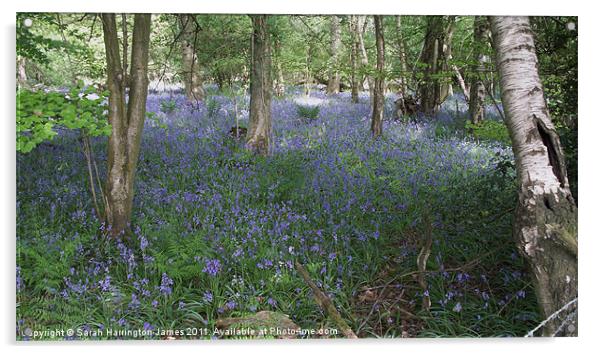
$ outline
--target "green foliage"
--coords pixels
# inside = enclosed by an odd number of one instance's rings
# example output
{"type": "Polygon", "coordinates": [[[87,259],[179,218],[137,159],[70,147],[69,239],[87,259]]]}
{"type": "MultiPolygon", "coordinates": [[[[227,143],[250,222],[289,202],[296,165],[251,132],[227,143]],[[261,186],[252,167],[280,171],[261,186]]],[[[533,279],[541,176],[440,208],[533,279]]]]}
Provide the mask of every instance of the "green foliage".
{"type": "Polygon", "coordinates": [[[160,106],[161,113],[162,112],[166,114],[170,114],[174,112],[176,108],[176,101],[173,99],[167,99],[169,100],[165,100],[161,101],[160,106]]]}
{"type": "Polygon", "coordinates": [[[39,23],[45,23],[47,24],[52,22],[52,14],[25,13],[17,13],[17,33],[16,37],[17,41],[16,52],[18,56],[27,58],[46,65],[49,62],[47,52],[51,50],[60,48],[64,46],[63,42],[56,40],[32,31],[31,26],[36,25],[39,23]]]}
{"type": "Polygon", "coordinates": [[[476,139],[481,140],[498,141],[507,144],[511,144],[510,136],[509,135],[508,130],[504,123],[500,121],[490,120],[485,120],[479,124],[475,124],[470,121],[467,121],[465,127],[467,131],[471,131],[473,135],[476,139]]]}
{"type": "Polygon", "coordinates": [[[96,15],[33,13],[17,13],[17,57],[24,59],[26,73],[30,81],[42,83],[46,85],[58,86],[73,85],[78,78],[84,78],[96,80],[104,76],[104,46],[102,38],[100,22],[96,19],[96,15]]]}
{"type": "Polygon", "coordinates": [[[158,127],[163,130],[167,133],[168,129],[168,128],[167,124],[160,119],[156,112],[151,111],[146,113],[146,117],[147,117],[151,126],[155,126],[158,127]]]}
{"type": "Polygon", "coordinates": [[[320,111],[320,107],[317,105],[307,105],[297,104],[296,107],[298,116],[302,118],[307,118],[305,119],[313,120],[317,119],[318,116],[320,111]]]}
{"type": "Polygon", "coordinates": [[[106,100],[107,92],[100,92],[93,86],[84,87],[82,82],[78,86],[71,89],[69,93],[22,90],[17,90],[17,110],[16,114],[17,126],[17,141],[16,148],[18,152],[27,153],[44,141],[51,140],[57,133],[52,129],[56,126],[64,127],[68,129],[81,129],[86,135],[93,136],[110,135],[112,129],[106,118],[106,100]]]}
{"type": "Polygon", "coordinates": [[[205,101],[208,116],[212,117],[216,115],[220,107],[220,103],[215,99],[211,97],[207,97],[205,101]]]}
{"type": "Polygon", "coordinates": [[[203,30],[197,33],[197,53],[200,63],[203,63],[204,71],[208,77],[212,78],[222,89],[226,84],[231,84],[236,80],[241,78],[244,82],[248,77],[248,71],[250,59],[250,54],[249,39],[252,33],[251,22],[248,16],[244,15],[196,15],[197,21],[203,30]]]}

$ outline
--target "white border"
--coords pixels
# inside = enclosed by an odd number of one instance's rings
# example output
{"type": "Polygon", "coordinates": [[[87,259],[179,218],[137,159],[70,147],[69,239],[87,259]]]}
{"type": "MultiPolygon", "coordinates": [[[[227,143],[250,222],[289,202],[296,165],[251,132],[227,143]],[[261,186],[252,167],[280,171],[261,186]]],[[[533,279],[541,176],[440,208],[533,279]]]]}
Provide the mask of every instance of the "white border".
{"type": "Polygon", "coordinates": [[[530,352],[563,353],[592,349],[597,343],[601,303],[600,266],[602,244],[598,225],[601,196],[596,188],[602,159],[598,156],[602,115],[598,111],[601,80],[600,75],[600,13],[594,9],[593,2],[550,0],[546,1],[502,0],[497,2],[461,0],[444,1],[422,0],[403,1],[315,0],[288,1],[284,0],[221,0],[217,1],[189,0],[151,1],[97,0],[93,2],[82,0],[23,0],[16,2],[11,0],[2,3],[2,65],[4,81],[1,88],[3,114],[0,127],[2,148],[0,163],[2,169],[1,222],[4,231],[2,239],[2,290],[0,295],[4,309],[0,325],[2,344],[8,352],[36,352],[59,351],[63,353],[105,353],[119,345],[129,350],[164,354],[166,350],[177,351],[239,352],[246,351],[269,353],[306,353],[310,351],[342,350],[353,353],[364,353],[372,347],[380,352],[429,353],[435,351],[449,353],[497,353],[530,352]],[[299,341],[275,342],[254,341],[186,342],[108,342],[91,345],[80,343],[14,343],[15,290],[15,127],[14,123],[15,51],[15,15],[16,11],[31,12],[161,12],[218,13],[291,13],[336,14],[354,13],[381,14],[538,15],[579,15],[579,104],[580,126],[579,187],[580,267],[579,272],[580,284],[579,339],[502,339],[374,340],[346,341],[336,340],[303,342],[299,341]]]}

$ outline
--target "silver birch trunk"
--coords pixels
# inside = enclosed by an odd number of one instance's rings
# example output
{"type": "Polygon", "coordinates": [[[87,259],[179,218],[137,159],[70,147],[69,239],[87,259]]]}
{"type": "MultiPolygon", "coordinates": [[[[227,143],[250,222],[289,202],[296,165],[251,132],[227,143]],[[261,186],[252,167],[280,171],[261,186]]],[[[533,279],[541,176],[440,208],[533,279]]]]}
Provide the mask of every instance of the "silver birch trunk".
{"type": "MultiPolygon", "coordinates": [[[[519,200],[515,216],[513,232],[521,254],[528,260],[533,276],[534,286],[543,317],[547,318],[577,297],[577,209],[570,191],[564,158],[559,138],[551,121],[544,97],[543,87],[538,74],[534,41],[528,17],[494,17],[489,18],[493,36],[506,121],[511,136],[519,184],[518,194],[519,200]]],[[[576,305],[549,321],[544,330],[544,336],[570,336],[577,335],[576,305]]]]}
{"type": "Polygon", "coordinates": [[[472,123],[478,124],[484,120],[485,116],[484,101],[485,101],[486,89],[484,81],[485,75],[485,68],[486,60],[485,49],[488,44],[489,30],[489,25],[486,17],[482,16],[476,16],[474,24],[474,59],[477,64],[471,80],[471,90],[469,102],[469,113],[472,123]]]}

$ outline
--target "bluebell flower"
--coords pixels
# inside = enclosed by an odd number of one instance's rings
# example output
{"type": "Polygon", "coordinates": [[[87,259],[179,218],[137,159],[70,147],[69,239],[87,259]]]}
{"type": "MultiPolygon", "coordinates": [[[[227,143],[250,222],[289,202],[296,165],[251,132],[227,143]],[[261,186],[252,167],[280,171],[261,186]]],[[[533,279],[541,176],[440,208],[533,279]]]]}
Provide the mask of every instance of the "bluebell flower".
{"type": "Polygon", "coordinates": [[[215,276],[220,272],[221,268],[221,264],[219,260],[215,259],[210,259],[205,262],[205,266],[202,271],[207,274],[211,276],[215,276]]]}

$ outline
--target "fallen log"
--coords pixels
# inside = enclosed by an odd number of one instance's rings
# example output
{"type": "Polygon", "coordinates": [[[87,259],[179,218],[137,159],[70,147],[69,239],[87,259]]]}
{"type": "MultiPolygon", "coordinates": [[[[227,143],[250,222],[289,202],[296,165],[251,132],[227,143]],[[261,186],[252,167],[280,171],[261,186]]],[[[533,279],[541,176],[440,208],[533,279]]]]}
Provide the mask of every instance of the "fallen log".
{"type": "Polygon", "coordinates": [[[297,261],[295,261],[295,268],[300,274],[304,280],[312,290],[316,301],[335,323],[347,338],[357,339],[357,336],[344,320],[339,313],[329,297],[323,293],[311,279],[306,269],[297,261]]]}

